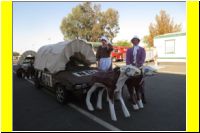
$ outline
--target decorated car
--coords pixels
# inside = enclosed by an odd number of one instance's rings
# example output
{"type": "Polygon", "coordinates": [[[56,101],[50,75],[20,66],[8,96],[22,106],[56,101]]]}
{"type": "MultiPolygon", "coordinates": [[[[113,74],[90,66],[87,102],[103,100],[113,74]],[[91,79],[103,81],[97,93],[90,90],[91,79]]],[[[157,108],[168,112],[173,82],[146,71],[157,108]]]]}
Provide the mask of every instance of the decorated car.
{"type": "Polygon", "coordinates": [[[55,92],[57,100],[60,103],[65,103],[67,100],[70,93],[78,91],[84,93],[86,93],[90,86],[90,82],[93,74],[97,72],[97,68],[96,67],[92,67],[91,65],[96,63],[96,57],[93,51],[91,44],[88,43],[82,40],[76,39],[75,40],[60,42],[56,44],[47,45],[40,48],[37,53],[35,57],[34,67],[35,69],[35,77],[34,81],[35,83],[35,87],[38,88],[44,87],[54,91],[55,92]]]}

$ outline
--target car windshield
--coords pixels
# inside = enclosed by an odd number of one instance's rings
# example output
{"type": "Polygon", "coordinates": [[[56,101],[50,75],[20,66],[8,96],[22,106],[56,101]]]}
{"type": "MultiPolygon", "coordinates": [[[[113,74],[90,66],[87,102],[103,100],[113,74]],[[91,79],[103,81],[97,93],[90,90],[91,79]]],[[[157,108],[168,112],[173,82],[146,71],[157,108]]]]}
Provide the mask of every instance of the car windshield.
{"type": "Polygon", "coordinates": [[[23,64],[27,64],[34,61],[34,58],[32,58],[28,57],[30,58],[25,58],[23,62],[23,64]]]}

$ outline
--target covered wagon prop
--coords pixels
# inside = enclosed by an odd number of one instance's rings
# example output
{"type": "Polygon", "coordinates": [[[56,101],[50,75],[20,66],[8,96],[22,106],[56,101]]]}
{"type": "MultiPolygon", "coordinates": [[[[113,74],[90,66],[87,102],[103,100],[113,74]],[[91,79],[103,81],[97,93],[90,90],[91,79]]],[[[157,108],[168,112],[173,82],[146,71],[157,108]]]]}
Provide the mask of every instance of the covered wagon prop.
{"type": "Polygon", "coordinates": [[[91,67],[91,65],[96,63],[96,57],[92,48],[92,45],[82,40],[76,39],[76,40],[60,42],[56,44],[46,45],[40,48],[37,53],[35,59],[34,65],[35,71],[35,86],[38,88],[44,87],[52,90],[56,93],[57,101],[61,103],[65,103],[67,101],[69,93],[72,92],[80,91],[84,93],[90,87],[90,83],[92,76],[96,71],[97,73],[97,68],[95,67],[91,67]]]}
{"type": "Polygon", "coordinates": [[[35,56],[36,56],[36,52],[31,50],[27,50],[29,51],[25,51],[20,57],[17,63],[17,69],[16,71],[17,77],[22,78],[31,78],[34,73],[33,62],[34,64],[35,56]]]}
{"type": "Polygon", "coordinates": [[[86,66],[90,66],[91,64],[96,63],[96,58],[92,48],[92,45],[85,42],[85,41],[80,40],[76,39],[78,40],[60,42],[60,43],[49,45],[44,46],[39,49],[37,53],[36,58],[34,65],[35,69],[41,70],[42,71],[45,69],[49,71],[50,73],[54,74],[60,71],[65,70],[66,66],[69,62],[69,64],[77,63],[82,64],[86,66]]]}

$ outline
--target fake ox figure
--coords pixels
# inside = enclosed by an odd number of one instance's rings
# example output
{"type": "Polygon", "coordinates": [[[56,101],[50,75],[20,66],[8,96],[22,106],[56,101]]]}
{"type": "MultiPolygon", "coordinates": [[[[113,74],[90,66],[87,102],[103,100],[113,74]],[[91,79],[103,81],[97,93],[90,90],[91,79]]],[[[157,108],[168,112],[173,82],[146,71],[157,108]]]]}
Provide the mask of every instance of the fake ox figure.
{"type": "Polygon", "coordinates": [[[116,121],[117,120],[114,107],[114,98],[116,94],[118,98],[119,99],[122,106],[123,114],[124,112],[125,117],[129,117],[130,115],[130,114],[125,104],[121,94],[122,94],[122,88],[127,79],[132,76],[139,75],[141,71],[138,68],[131,65],[127,65],[120,68],[116,68],[112,71],[108,72],[97,72],[93,77],[92,84],[93,84],[91,88],[89,90],[87,94],[86,101],[86,103],[88,110],[93,111],[94,109],[90,101],[91,96],[94,91],[98,88],[101,87],[101,88],[98,94],[97,104],[97,108],[100,109],[102,109],[102,95],[104,90],[106,89],[107,95],[107,99],[109,103],[109,107],[112,121],[116,121]]]}
{"type": "Polygon", "coordinates": [[[124,88],[123,86],[123,90],[127,90],[128,88],[129,95],[131,99],[132,107],[133,105],[134,110],[138,110],[140,108],[144,108],[144,106],[142,100],[142,93],[144,93],[144,88],[143,84],[144,80],[145,77],[154,75],[158,72],[157,71],[155,68],[148,66],[143,66],[141,67],[140,68],[141,74],[136,76],[130,77],[129,78],[125,83],[124,88]]]}

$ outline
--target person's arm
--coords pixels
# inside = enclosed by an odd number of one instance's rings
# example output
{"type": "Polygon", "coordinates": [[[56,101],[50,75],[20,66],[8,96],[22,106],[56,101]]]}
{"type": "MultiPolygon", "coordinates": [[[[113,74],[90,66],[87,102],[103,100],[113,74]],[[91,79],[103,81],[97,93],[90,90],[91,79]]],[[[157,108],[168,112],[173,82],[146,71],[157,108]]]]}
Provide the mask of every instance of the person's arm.
{"type": "Polygon", "coordinates": [[[109,52],[113,51],[113,46],[111,44],[107,44],[107,49],[109,52]]]}
{"type": "Polygon", "coordinates": [[[96,58],[98,62],[100,59],[100,48],[99,46],[96,53],[96,58]]]}
{"type": "Polygon", "coordinates": [[[131,57],[130,50],[131,49],[128,49],[126,53],[126,65],[132,64],[131,63],[131,58],[130,55],[131,57]]]}
{"type": "Polygon", "coordinates": [[[146,57],[146,53],[144,48],[142,48],[141,51],[141,57],[137,64],[138,67],[141,67],[145,62],[146,57]]]}

